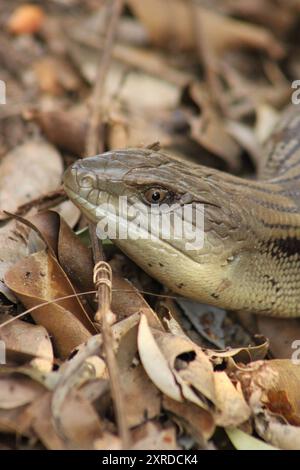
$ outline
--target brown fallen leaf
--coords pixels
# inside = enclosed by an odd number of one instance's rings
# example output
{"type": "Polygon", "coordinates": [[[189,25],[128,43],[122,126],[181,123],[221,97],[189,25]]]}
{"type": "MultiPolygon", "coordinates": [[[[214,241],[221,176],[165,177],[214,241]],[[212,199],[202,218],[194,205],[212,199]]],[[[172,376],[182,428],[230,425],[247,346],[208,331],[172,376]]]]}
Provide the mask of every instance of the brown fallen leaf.
{"type": "Polygon", "coordinates": [[[127,370],[120,370],[120,379],[124,395],[124,399],[126,403],[126,413],[128,426],[133,427],[139,425],[149,419],[152,419],[160,414],[160,392],[153,384],[145,372],[141,364],[129,367],[127,370]]]}
{"type": "Polygon", "coordinates": [[[174,335],[149,328],[146,318],[142,315],[139,327],[138,338],[138,346],[140,358],[147,373],[156,386],[166,395],[174,400],[181,402],[185,399],[210,412],[213,416],[216,423],[222,426],[236,426],[246,421],[250,415],[250,409],[245,400],[239,385],[235,386],[225,372],[215,372],[209,359],[202,349],[185,336],[179,335],[174,335]]]}
{"type": "Polygon", "coordinates": [[[0,220],[8,216],[1,214],[1,211],[6,210],[14,213],[19,206],[29,201],[57,188],[60,183],[63,168],[61,158],[56,149],[49,144],[42,140],[30,140],[17,147],[6,155],[1,161],[0,165],[0,220]]]}
{"type": "Polygon", "coordinates": [[[99,418],[92,406],[79,392],[74,392],[65,403],[61,413],[61,418],[66,436],[62,437],[54,427],[51,412],[51,403],[52,393],[45,394],[41,399],[35,401],[26,411],[26,418],[36,434],[43,443],[47,449],[54,450],[81,449],[93,449],[95,440],[100,439],[102,434],[102,426],[99,418]]]}
{"type": "MultiPolygon", "coordinates": [[[[59,214],[53,211],[45,211],[28,218],[38,232],[39,235],[52,252],[59,262],[64,271],[67,275],[74,286],[78,288],[78,291],[93,291],[94,287],[92,275],[93,271],[93,262],[91,250],[85,245],[81,241],[70,228],[59,214]]],[[[86,297],[82,295],[81,300],[87,309],[86,301],[86,297]]],[[[91,315],[92,311],[88,310],[91,315]]]]}
{"type": "MultiPolygon", "coordinates": [[[[29,360],[34,360],[34,365],[46,372],[50,372],[53,364],[53,351],[51,342],[48,334],[45,328],[41,326],[28,323],[17,319],[0,329],[0,339],[5,342],[6,357],[7,361],[13,361],[19,363],[25,362],[29,360]]],[[[3,316],[2,321],[5,321],[12,317],[3,316]]]]}
{"type": "Polygon", "coordinates": [[[114,325],[112,329],[113,336],[115,340],[116,355],[119,368],[120,380],[123,391],[124,399],[127,405],[125,410],[128,426],[131,427],[140,425],[149,419],[153,419],[160,414],[161,404],[161,396],[160,392],[154,385],[149,378],[140,362],[137,358],[137,334],[139,319],[139,314],[133,314],[122,321],[114,325]],[[143,397],[141,400],[141,390],[143,397]]]}
{"type": "Polygon", "coordinates": [[[167,396],[163,396],[163,409],[175,416],[178,423],[188,434],[192,435],[199,445],[200,445],[209,440],[212,436],[215,430],[215,421],[211,413],[189,402],[180,403],[171,399],[167,396]]]}
{"type": "Polygon", "coordinates": [[[173,335],[149,328],[145,315],[141,317],[138,336],[138,347],[141,360],[146,371],[153,382],[168,396],[178,401],[183,401],[183,397],[206,409],[210,409],[211,404],[215,402],[213,376],[213,370],[210,361],[200,348],[186,337],[173,335]]]}
{"type": "MultiPolygon", "coordinates": [[[[10,289],[14,292],[23,304],[28,308],[36,307],[40,304],[62,297],[74,294],[74,290],[70,282],[60,266],[54,257],[44,251],[40,251],[15,264],[5,275],[5,282],[10,289]]],[[[30,313],[37,323],[45,327],[48,333],[52,335],[55,348],[59,356],[66,358],[75,347],[85,341],[90,337],[91,333],[95,331],[93,326],[77,297],[70,298],[37,308],[30,313]]]]}
{"type": "MultiPolygon", "coordinates": [[[[3,225],[0,229],[0,278],[2,282],[5,272],[15,263],[29,254],[28,241],[27,242],[29,229],[15,220],[10,220],[3,225]]],[[[1,220],[1,213],[0,218],[1,220]]]]}
{"type": "Polygon", "coordinates": [[[40,396],[44,394],[45,390],[41,385],[26,377],[19,376],[17,377],[5,376],[7,377],[0,377],[0,409],[8,410],[23,406],[32,402],[40,396]]]}
{"type": "Polygon", "coordinates": [[[83,156],[85,150],[84,149],[87,125],[87,110],[84,108],[77,108],[66,111],[62,109],[50,111],[36,110],[30,110],[26,111],[25,118],[33,121],[37,123],[45,134],[49,141],[63,150],[68,151],[77,156],[83,156]]]}

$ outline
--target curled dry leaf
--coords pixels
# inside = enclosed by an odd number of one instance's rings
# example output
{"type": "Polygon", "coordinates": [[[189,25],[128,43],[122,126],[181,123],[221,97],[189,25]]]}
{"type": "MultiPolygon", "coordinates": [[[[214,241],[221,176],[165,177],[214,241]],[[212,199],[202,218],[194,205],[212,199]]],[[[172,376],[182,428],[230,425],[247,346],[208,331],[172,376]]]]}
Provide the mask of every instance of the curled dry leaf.
{"type": "Polygon", "coordinates": [[[241,424],[250,417],[250,409],[245,400],[239,385],[235,387],[225,372],[214,372],[208,356],[194,343],[186,337],[174,335],[149,328],[146,318],[142,315],[138,335],[138,349],[142,363],[148,375],[158,388],[167,396],[179,402],[187,400],[212,413],[216,423],[223,426],[233,426],[241,424]]]}
{"type": "Polygon", "coordinates": [[[53,338],[55,348],[60,357],[66,358],[75,347],[89,338],[94,329],[78,298],[74,297],[53,303],[48,304],[42,307],[37,306],[41,304],[62,297],[74,294],[74,290],[70,282],[55,258],[45,251],[40,251],[22,260],[14,265],[5,275],[5,281],[7,285],[27,308],[38,307],[31,314],[35,321],[39,324],[44,326],[48,332],[53,338]]]}
{"type": "Polygon", "coordinates": [[[59,214],[63,220],[67,223],[69,227],[74,228],[75,226],[78,222],[80,218],[81,214],[80,210],[69,200],[68,200],[61,202],[59,205],[54,207],[53,210],[59,214]]]}
{"type": "Polygon", "coordinates": [[[208,358],[198,346],[186,337],[177,336],[152,330],[155,341],[165,357],[184,398],[208,410],[214,409],[215,397],[213,370],[212,366],[208,358]]]}
{"type": "Polygon", "coordinates": [[[23,204],[44,194],[57,188],[60,183],[63,168],[61,158],[56,149],[42,140],[30,140],[25,143],[17,147],[6,155],[1,161],[0,167],[0,219],[7,218],[1,211],[6,210],[10,212],[15,212],[18,207],[23,204]]]}
{"type": "Polygon", "coordinates": [[[138,347],[141,360],[146,371],[151,379],[156,385],[161,390],[168,396],[178,401],[183,401],[183,397],[193,402],[206,409],[210,408],[209,403],[214,403],[214,398],[213,370],[208,358],[196,345],[186,338],[165,333],[149,328],[146,317],[142,315],[140,323],[138,335],[138,347]]]}
{"type": "Polygon", "coordinates": [[[143,314],[141,317],[138,334],[138,349],[141,361],[148,375],[156,386],[164,393],[175,400],[179,401],[183,401],[180,388],[176,381],[167,361],[157,344],[150,328],[146,318],[143,314]]]}
{"type": "MultiPolygon", "coordinates": [[[[34,226],[45,243],[47,247],[51,250],[58,260],[64,271],[66,273],[73,285],[77,287],[79,291],[90,291],[94,289],[92,274],[93,272],[93,263],[91,250],[86,247],[70,228],[59,214],[53,211],[48,211],[38,214],[28,219],[34,226]]],[[[85,297],[82,297],[82,301],[86,306],[85,297]]]]}
{"type": "Polygon", "coordinates": [[[243,347],[237,348],[232,348],[225,350],[215,350],[207,349],[206,353],[216,366],[227,362],[231,365],[235,366],[239,363],[247,364],[253,361],[258,360],[264,359],[268,351],[269,347],[269,340],[262,336],[258,336],[256,340],[258,344],[254,346],[243,347]]]}

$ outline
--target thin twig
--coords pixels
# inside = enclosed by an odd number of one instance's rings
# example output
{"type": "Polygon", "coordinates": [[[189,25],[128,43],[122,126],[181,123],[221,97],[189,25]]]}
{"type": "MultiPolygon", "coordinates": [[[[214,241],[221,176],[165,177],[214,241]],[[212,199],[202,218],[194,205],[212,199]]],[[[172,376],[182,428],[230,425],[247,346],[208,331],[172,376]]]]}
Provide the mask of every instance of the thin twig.
{"type": "Polygon", "coordinates": [[[113,0],[111,18],[108,25],[107,32],[105,39],[103,51],[97,72],[94,88],[91,98],[91,112],[87,130],[86,149],[86,155],[94,155],[103,151],[103,142],[99,143],[99,131],[102,119],[102,99],[105,81],[111,58],[111,54],[114,43],[118,23],[123,7],[123,0],[113,0]]]}
{"type": "Polygon", "coordinates": [[[192,0],[190,0],[191,14],[196,41],[196,44],[199,57],[204,67],[205,77],[209,90],[211,99],[216,105],[220,107],[223,112],[227,110],[224,104],[222,89],[216,68],[217,67],[215,54],[213,52],[207,39],[203,33],[203,20],[199,6],[192,0]]]}
{"type": "Polygon", "coordinates": [[[101,322],[101,330],[103,339],[103,343],[110,380],[111,392],[114,404],[115,414],[119,432],[122,442],[123,449],[129,449],[130,445],[130,437],[125,410],[125,403],[120,381],[120,377],[119,370],[113,347],[113,341],[114,341],[110,324],[114,315],[111,310],[112,278],[111,269],[108,263],[100,260],[97,263],[94,268],[94,282],[98,292],[98,309],[95,318],[96,322],[101,322]]]}

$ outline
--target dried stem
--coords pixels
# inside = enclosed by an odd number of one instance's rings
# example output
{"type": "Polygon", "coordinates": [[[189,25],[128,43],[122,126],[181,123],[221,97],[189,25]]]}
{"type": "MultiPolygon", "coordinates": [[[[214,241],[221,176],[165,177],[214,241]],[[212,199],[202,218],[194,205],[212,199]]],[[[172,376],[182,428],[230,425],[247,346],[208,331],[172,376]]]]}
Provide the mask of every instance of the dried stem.
{"type": "Polygon", "coordinates": [[[203,64],[205,73],[206,82],[207,82],[210,93],[211,100],[225,112],[225,107],[223,101],[223,97],[221,85],[218,76],[216,60],[215,54],[213,52],[208,41],[203,32],[203,20],[200,9],[198,4],[195,4],[193,0],[190,0],[191,11],[192,15],[192,19],[196,40],[196,44],[199,57],[203,64]]]}
{"type": "Polygon", "coordinates": [[[91,108],[90,119],[88,124],[86,144],[86,155],[94,155],[103,151],[103,141],[99,143],[99,131],[102,119],[102,99],[105,81],[111,59],[111,55],[118,23],[123,7],[123,0],[114,0],[112,6],[112,11],[110,21],[108,25],[102,54],[96,76],[93,92],[91,98],[91,108]]]}
{"type": "Polygon", "coordinates": [[[119,370],[113,347],[113,337],[111,327],[112,319],[114,319],[114,315],[111,310],[112,276],[111,269],[108,263],[100,260],[97,263],[94,268],[94,279],[95,285],[98,291],[98,309],[96,315],[95,314],[96,326],[101,321],[101,329],[104,349],[110,380],[111,391],[113,400],[117,424],[118,424],[119,433],[122,440],[122,445],[123,449],[129,449],[130,445],[130,437],[125,410],[124,398],[121,387],[119,370]]]}

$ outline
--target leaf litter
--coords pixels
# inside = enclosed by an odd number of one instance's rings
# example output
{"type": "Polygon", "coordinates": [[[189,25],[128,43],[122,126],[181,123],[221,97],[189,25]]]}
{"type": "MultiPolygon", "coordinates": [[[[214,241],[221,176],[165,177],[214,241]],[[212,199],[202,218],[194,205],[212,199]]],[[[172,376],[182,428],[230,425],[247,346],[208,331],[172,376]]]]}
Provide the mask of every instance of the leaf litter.
{"type": "Polygon", "coordinates": [[[112,268],[111,291],[94,285],[94,259],[90,239],[85,243],[75,234],[84,231],[87,222],[63,194],[60,186],[63,171],[70,163],[86,155],[91,132],[91,97],[95,98],[97,125],[94,131],[98,150],[147,145],[159,141],[164,151],[173,153],[183,161],[191,161],[250,177],[259,161],[262,146],[291,95],[291,80],[295,80],[300,69],[296,27],[299,21],[299,2],[234,0],[210,3],[177,0],[125,1],[126,9],[118,13],[121,2],[66,2],[63,6],[51,1],[30,3],[0,2],[1,39],[0,54],[0,76],[7,84],[7,104],[0,108],[0,340],[5,343],[5,363],[0,365],[0,445],[10,442],[10,448],[19,448],[15,436],[23,436],[28,448],[65,449],[122,449],[126,443],[132,449],[181,449],[185,446],[196,449],[219,448],[217,428],[224,428],[232,445],[238,449],[300,449],[299,367],[290,360],[295,349],[291,346],[299,337],[299,320],[251,318],[244,312],[239,315],[177,298],[144,273],[112,244],[104,244],[105,258],[112,268]],[[105,315],[110,312],[113,323],[107,326],[97,315],[96,291],[105,315]],[[112,376],[109,356],[112,352],[115,359],[117,377],[112,376]],[[108,57],[106,70],[100,67],[106,52],[108,57]],[[114,388],[116,378],[120,386],[121,400],[114,388]],[[99,73],[103,80],[96,90],[99,73]]]}

